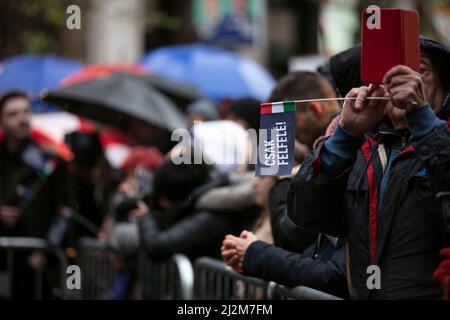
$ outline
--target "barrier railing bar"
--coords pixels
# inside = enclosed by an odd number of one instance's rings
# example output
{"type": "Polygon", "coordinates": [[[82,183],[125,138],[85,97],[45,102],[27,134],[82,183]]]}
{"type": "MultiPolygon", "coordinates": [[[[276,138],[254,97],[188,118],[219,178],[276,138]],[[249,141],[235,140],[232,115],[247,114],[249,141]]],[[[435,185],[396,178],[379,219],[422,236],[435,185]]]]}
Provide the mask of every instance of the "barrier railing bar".
{"type": "MultiPolygon", "coordinates": [[[[13,290],[13,286],[14,286],[13,282],[14,276],[14,251],[11,249],[7,249],[6,256],[7,254],[7,268],[9,276],[8,281],[9,279],[9,284],[8,282],[9,288],[9,293],[12,294],[13,290]]],[[[0,242],[1,244],[1,240],[0,238],[0,242]]]]}
{"type": "Polygon", "coordinates": [[[303,299],[312,300],[343,300],[343,299],[327,293],[311,288],[303,286],[299,286],[288,290],[290,290],[294,296],[302,297],[303,299]]]}
{"type": "Polygon", "coordinates": [[[23,250],[47,250],[47,244],[45,240],[38,238],[11,237],[0,237],[0,248],[4,249],[23,250]]]}
{"type": "Polygon", "coordinates": [[[293,288],[289,288],[273,282],[267,282],[261,279],[245,276],[236,272],[222,262],[208,257],[200,257],[195,262],[195,267],[197,280],[196,287],[196,293],[200,298],[211,297],[216,298],[220,294],[218,288],[222,287],[217,285],[217,281],[212,281],[214,278],[214,272],[217,277],[229,278],[234,280],[234,283],[243,283],[242,289],[245,299],[255,299],[260,298],[272,300],[278,298],[285,299],[308,300],[344,300],[335,296],[309,287],[301,286],[293,288]],[[216,293],[212,295],[210,290],[201,290],[203,285],[209,289],[211,283],[216,284],[216,293]],[[206,280],[204,275],[207,275],[206,280]]]}
{"type": "MultiPolygon", "coordinates": [[[[51,253],[57,257],[61,270],[61,277],[60,281],[61,291],[61,297],[62,299],[66,298],[66,291],[64,286],[65,272],[68,264],[67,259],[61,250],[54,250],[49,248],[46,241],[44,239],[27,237],[0,237],[0,249],[6,250],[7,258],[7,266],[8,274],[10,275],[9,280],[10,292],[13,291],[14,267],[14,251],[35,251],[51,253]]],[[[42,299],[43,281],[43,271],[40,267],[35,274],[35,299],[42,299]]]]}
{"type": "Polygon", "coordinates": [[[43,298],[42,292],[43,286],[42,288],[43,275],[42,268],[40,267],[34,272],[36,273],[35,280],[35,296],[36,300],[42,300],[43,298]]]}
{"type": "Polygon", "coordinates": [[[179,254],[175,254],[172,258],[172,260],[175,264],[177,271],[179,275],[180,287],[181,290],[180,294],[183,300],[189,300],[193,299],[194,274],[193,267],[190,261],[186,256],[179,254]]]}
{"type": "Polygon", "coordinates": [[[248,277],[234,271],[231,267],[227,266],[221,261],[212,258],[206,257],[200,257],[194,262],[201,268],[206,267],[207,269],[223,274],[231,275],[234,278],[238,280],[243,280],[247,283],[252,284],[258,286],[264,286],[267,284],[264,280],[252,277],[248,277]]]}

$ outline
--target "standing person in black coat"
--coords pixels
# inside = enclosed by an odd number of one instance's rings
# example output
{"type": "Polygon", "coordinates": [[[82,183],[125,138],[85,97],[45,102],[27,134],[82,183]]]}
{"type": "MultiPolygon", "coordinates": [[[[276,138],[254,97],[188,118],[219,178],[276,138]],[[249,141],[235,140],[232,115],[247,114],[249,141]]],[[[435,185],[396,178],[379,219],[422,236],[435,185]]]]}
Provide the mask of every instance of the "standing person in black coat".
{"type": "MultiPolygon", "coordinates": [[[[275,185],[271,190],[269,196],[270,214],[274,240],[275,245],[279,246],[287,250],[298,252],[302,252],[317,240],[317,234],[300,228],[294,223],[290,219],[287,215],[286,193],[291,179],[284,178],[278,180],[275,185]]],[[[299,165],[313,148],[315,141],[320,137],[327,133],[327,128],[332,121],[337,117],[341,110],[336,101],[331,101],[324,103],[314,102],[297,106],[296,119],[296,129],[295,160],[299,165]]],[[[287,75],[280,80],[272,92],[269,101],[284,101],[314,98],[332,98],[336,97],[336,93],[330,83],[336,84],[334,80],[332,82],[328,81],[319,73],[301,71],[297,71],[287,75]]],[[[342,59],[337,59],[333,56],[331,59],[338,62],[333,64],[333,70],[341,68],[340,64],[342,59]]],[[[340,80],[343,77],[337,72],[333,75],[340,80]]],[[[342,82],[336,82],[340,85],[342,82]]]]}
{"type": "MultiPolygon", "coordinates": [[[[44,144],[33,136],[31,128],[31,103],[29,97],[23,92],[15,91],[7,93],[0,98],[0,128],[4,136],[0,139],[0,236],[13,237],[30,237],[48,239],[53,219],[63,213],[69,206],[66,163],[54,151],[50,145],[44,144]]],[[[12,298],[30,299],[34,297],[34,270],[45,268],[44,256],[38,251],[31,252],[24,251],[15,253],[15,257],[12,298]]],[[[3,268],[7,258],[0,257],[0,268],[3,268]]],[[[50,289],[46,285],[44,289],[50,289]]]]}
{"type": "Polygon", "coordinates": [[[107,159],[100,140],[100,136],[96,131],[88,132],[75,131],[65,135],[65,142],[70,148],[74,155],[73,160],[68,164],[70,179],[74,185],[74,189],[72,195],[76,204],[77,212],[84,221],[89,221],[88,225],[77,222],[71,224],[67,232],[66,239],[67,245],[76,245],[78,239],[85,237],[95,237],[102,223],[107,216],[110,208],[113,191],[117,188],[120,175],[110,165],[107,159]]]}
{"type": "Polygon", "coordinates": [[[292,179],[290,178],[283,178],[278,180],[269,192],[269,199],[270,215],[274,241],[275,245],[287,250],[295,252],[302,252],[317,241],[317,234],[300,228],[287,216],[287,206],[286,195],[292,179]]]}
{"type": "MultiPolygon", "coordinates": [[[[310,287],[343,297],[347,297],[345,242],[325,235],[320,235],[303,230],[293,223],[287,215],[286,196],[291,177],[285,177],[279,180],[268,177],[264,179],[273,179],[275,184],[268,194],[270,217],[275,246],[262,241],[252,233],[245,231],[241,233],[240,237],[229,235],[225,238],[222,248],[222,256],[227,264],[246,275],[262,278],[269,281],[275,281],[281,284],[291,287],[302,285],[310,287]]],[[[304,99],[308,97],[323,98],[331,98],[336,96],[331,86],[321,75],[310,72],[294,72],[281,79],[273,91],[269,101],[278,101],[304,99]]],[[[298,149],[312,149],[314,141],[325,132],[326,127],[339,110],[339,106],[334,101],[327,105],[315,104],[304,106],[298,106],[297,116],[298,149]]],[[[299,163],[305,155],[303,150],[296,159],[299,163]]]]}
{"type": "Polygon", "coordinates": [[[350,294],[355,299],[421,299],[442,298],[442,292],[437,281],[431,276],[439,263],[439,251],[446,243],[440,206],[436,196],[439,192],[450,190],[450,133],[444,120],[448,118],[448,108],[449,76],[449,50],[440,43],[421,37],[421,73],[416,72],[405,66],[396,66],[386,74],[383,86],[370,90],[366,87],[354,89],[346,96],[356,98],[356,102],[346,100],[339,125],[332,136],[319,145],[316,151],[306,159],[291,185],[288,195],[289,216],[297,225],[315,232],[323,232],[338,237],[347,237],[349,244],[350,294]],[[370,275],[367,270],[373,264],[380,268],[381,289],[369,289],[367,282],[370,275]],[[384,102],[364,100],[369,96],[387,96],[391,97],[391,105],[384,102]]]}
{"type": "Polygon", "coordinates": [[[345,241],[325,235],[310,233],[296,226],[287,216],[286,195],[290,179],[281,179],[270,191],[270,211],[275,245],[271,245],[258,239],[253,233],[245,231],[238,237],[229,235],[225,238],[222,248],[222,255],[226,263],[246,275],[256,277],[275,282],[291,287],[300,286],[306,286],[344,298],[348,298],[348,292],[346,274],[346,250],[345,241]]]}
{"type": "Polygon", "coordinates": [[[68,201],[67,190],[65,181],[66,175],[66,164],[54,151],[49,145],[45,145],[33,138],[31,127],[31,103],[27,95],[22,92],[9,92],[0,98],[0,129],[3,133],[0,139],[0,236],[31,237],[46,238],[53,216],[58,213],[61,205],[65,205],[68,201]]]}

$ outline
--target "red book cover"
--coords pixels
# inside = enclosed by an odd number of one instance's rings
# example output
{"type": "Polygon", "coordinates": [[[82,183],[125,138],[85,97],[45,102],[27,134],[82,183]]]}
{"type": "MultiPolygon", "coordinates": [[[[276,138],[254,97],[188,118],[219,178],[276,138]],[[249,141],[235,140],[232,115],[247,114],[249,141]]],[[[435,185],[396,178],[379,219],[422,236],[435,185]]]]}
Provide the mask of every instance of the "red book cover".
{"type": "Polygon", "coordinates": [[[385,73],[397,65],[405,65],[417,71],[420,71],[419,19],[418,12],[413,10],[395,9],[387,9],[383,8],[376,12],[366,9],[363,11],[361,19],[362,33],[361,74],[361,80],[367,84],[381,84],[385,73]]]}

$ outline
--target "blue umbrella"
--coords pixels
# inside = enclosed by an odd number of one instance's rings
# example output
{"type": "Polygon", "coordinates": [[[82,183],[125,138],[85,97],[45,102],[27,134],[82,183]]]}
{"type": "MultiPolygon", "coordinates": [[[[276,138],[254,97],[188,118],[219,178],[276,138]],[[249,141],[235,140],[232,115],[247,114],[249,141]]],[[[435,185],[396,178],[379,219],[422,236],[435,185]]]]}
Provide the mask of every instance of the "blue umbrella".
{"type": "Polygon", "coordinates": [[[216,48],[200,44],[192,45],[179,45],[164,47],[151,52],[145,55],[139,62],[146,66],[154,73],[176,81],[187,83],[198,87],[204,95],[216,101],[224,99],[236,99],[244,97],[251,97],[265,101],[268,97],[275,84],[273,77],[262,67],[255,62],[247,58],[216,48]]]}
{"type": "MultiPolygon", "coordinates": [[[[40,95],[44,91],[57,88],[61,80],[67,76],[81,69],[83,66],[82,64],[71,60],[59,58],[52,55],[21,55],[6,60],[0,63],[0,95],[11,90],[21,90],[25,91],[37,100],[40,95]]],[[[47,111],[56,109],[56,107],[36,101],[33,102],[33,111],[47,111]]]]}

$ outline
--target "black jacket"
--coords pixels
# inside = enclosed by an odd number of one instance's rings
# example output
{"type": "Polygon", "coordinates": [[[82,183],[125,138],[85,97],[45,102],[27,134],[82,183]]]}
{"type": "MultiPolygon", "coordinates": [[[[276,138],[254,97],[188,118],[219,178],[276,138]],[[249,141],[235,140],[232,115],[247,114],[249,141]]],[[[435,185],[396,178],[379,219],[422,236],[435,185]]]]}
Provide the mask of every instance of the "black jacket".
{"type": "Polygon", "coordinates": [[[287,216],[287,204],[286,197],[291,179],[284,179],[277,182],[271,189],[269,193],[269,208],[271,220],[272,232],[275,245],[284,249],[295,252],[302,252],[317,241],[317,233],[313,233],[299,227],[287,216]]]}
{"type": "Polygon", "coordinates": [[[286,196],[291,179],[284,179],[278,181],[271,189],[269,193],[269,205],[274,245],[270,245],[261,241],[256,242],[249,246],[244,259],[243,270],[246,275],[259,277],[269,281],[275,281],[281,284],[291,287],[303,285],[343,297],[348,297],[348,291],[346,278],[345,255],[345,244],[340,240],[336,246],[325,236],[312,233],[295,225],[287,215],[287,205],[286,196]]]}
{"type": "Polygon", "coordinates": [[[14,229],[5,228],[0,221],[0,236],[46,238],[50,226],[53,218],[63,206],[69,206],[69,187],[67,181],[67,168],[65,162],[54,154],[45,150],[31,139],[27,139],[16,153],[10,153],[4,140],[0,140],[0,205],[18,207],[23,211],[14,229]]]}
{"type": "Polygon", "coordinates": [[[166,228],[163,226],[153,214],[149,213],[139,218],[138,223],[141,245],[150,258],[156,261],[160,260],[164,260],[176,253],[181,253],[186,255],[193,260],[198,257],[205,256],[220,258],[220,248],[224,237],[228,234],[239,235],[242,230],[249,228],[254,221],[254,216],[237,218],[234,214],[203,212],[193,212],[183,217],[166,228]]]}
{"type": "Polygon", "coordinates": [[[288,195],[288,214],[295,223],[314,232],[322,232],[338,237],[347,237],[349,245],[350,273],[352,286],[351,293],[354,298],[397,299],[442,298],[442,292],[438,283],[433,279],[432,274],[439,262],[438,250],[446,244],[443,232],[443,221],[439,205],[435,197],[437,192],[450,190],[450,134],[446,125],[437,119],[428,106],[408,115],[408,121],[412,135],[412,145],[408,144],[408,136],[397,135],[389,125],[383,124],[368,136],[364,142],[356,143],[354,138],[339,139],[338,129],[329,140],[345,146],[330,159],[326,141],[304,163],[292,183],[288,195]],[[377,264],[381,270],[381,290],[368,290],[366,283],[368,277],[367,266],[377,264]],[[381,143],[385,148],[388,160],[396,151],[395,160],[383,170],[383,163],[379,147],[381,143]],[[340,152],[346,148],[354,149],[354,156],[346,157],[348,153],[340,152]]]}
{"type": "Polygon", "coordinates": [[[190,192],[189,196],[184,200],[177,202],[170,208],[166,210],[158,210],[156,201],[150,201],[151,212],[137,219],[141,245],[150,258],[156,261],[167,259],[175,253],[181,253],[186,255],[192,260],[198,257],[205,256],[220,258],[220,250],[224,237],[228,234],[238,235],[245,229],[250,229],[259,214],[260,209],[255,206],[246,209],[239,214],[222,211],[202,211],[195,209],[196,202],[200,196],[212,189],[231,184],[227,175],[218,175],[190,192]]]}
{"type": "Polygon", "coordinates": [[[345,262],[346,260],[346,246],[342,241],[338,241],[336,247],[327,237],[320,235],[317,240],[317,243],[310,245],[303,253],[294,253],[261,241],[256,241],[249,246],[244,257],[243,270],[245,275],[262,278],[268,281],[274,281],[280,284],[290,287],[301,286],[305,286],[322,291],[344,298],[348,298],[348,293],[345,262]]]}

